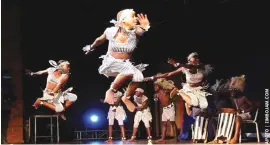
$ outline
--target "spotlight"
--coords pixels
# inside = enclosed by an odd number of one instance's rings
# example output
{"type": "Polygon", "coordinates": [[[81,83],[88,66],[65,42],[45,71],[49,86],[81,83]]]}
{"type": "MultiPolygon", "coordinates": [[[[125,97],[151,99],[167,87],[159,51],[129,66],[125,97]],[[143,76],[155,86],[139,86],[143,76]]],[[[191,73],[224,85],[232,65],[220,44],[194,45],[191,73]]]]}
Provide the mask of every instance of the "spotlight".
{"type": "Polygon", "coordinates": [[[92,122],[97,122],[98,120],[98,116],[94,115],[93,114],[90,118],[92,122]]]}

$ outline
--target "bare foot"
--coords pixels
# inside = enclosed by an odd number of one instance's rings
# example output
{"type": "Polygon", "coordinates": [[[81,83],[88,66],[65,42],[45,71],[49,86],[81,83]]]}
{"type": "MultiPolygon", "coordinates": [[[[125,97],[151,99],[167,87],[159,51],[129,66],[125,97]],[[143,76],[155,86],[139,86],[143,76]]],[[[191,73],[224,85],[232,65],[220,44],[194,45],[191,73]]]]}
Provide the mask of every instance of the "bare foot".
{"type": "Polygon", "coordinates": [[[165,141],[162,137],[161,139],[154,141],[157,143],[165,143],[165,141]]]}
{"type": "Polygon", "coordinates": [[[234,138],[230,140],[229,143],[230,144],[236,144],[238,140],[237,138],[234,138]]]}
{"type": "Polygon", "coordinates": [[[110,104],[114,104],[113,97],[114,99],[114,92],[110,89],[106,91],[105,98],[104,102],[110,104]]]}
{"type": "Polygon", "coordinates": [[[64,114],[59,112],[55,113],[62,118],[64,120],[66,120],[66,118],[64,114]]]}
{"type": "Polygon", "coordinates": [[[32,106],[36,109],[38,109],[39,106],[41,102],[42,101],[38,98],[32,106]]]}
{"type": "Polygon", "coordinates": [[[112,143],[114,141],[111,139],[109,139],[104,142],[108,143],[112,143]]]}
{"type": "Polygon", "coordinates": [[[131,139],[127,140],[127,142],[133,142],[134,141],[136,137],[133,137],[132,135],[131,139]]]}
{"type": "Polygon", "coordinates": [[[217,140],[213,140],[213,141],[208,142],[208,144],[217,144],[219,142],[217,140]]]}

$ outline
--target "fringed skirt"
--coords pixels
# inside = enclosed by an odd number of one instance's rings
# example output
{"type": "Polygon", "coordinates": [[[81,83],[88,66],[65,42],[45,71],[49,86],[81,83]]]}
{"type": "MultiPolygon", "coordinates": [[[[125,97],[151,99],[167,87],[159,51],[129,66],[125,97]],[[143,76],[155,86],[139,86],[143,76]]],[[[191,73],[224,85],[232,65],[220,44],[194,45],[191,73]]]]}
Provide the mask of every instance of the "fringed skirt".
{"type": "Polygon", "coordinates": [[[135,66],[128,60],[130,59],[116,59],[110,55],[108,53],[107,55],[103,55],[99,58],[103,58],[102,64],[99,68],[99,73],[104,75],[107,77],[112,76],[114,77],[118,75],[119,74],[124,74],[122,75],[129,74],[133,74],[133,76],[132,81],[137,82],[142,82],[144,78],[143,74],[142,73],[148,65],[149,64],[140,64],[135,66]]]}
{"type": "Polygon", "coordinates": [[[203,87],[199,86],[200,87],[192,87],[188,84],[184,84],[183,87],[184,88],[179,91],[182,92],[189,96],[191,100],[192,106],[202,108],[200,109],[204,109],[208,107],[208,103],[206,97],[211,94],[205,91],[204,91],[203,87]]]}

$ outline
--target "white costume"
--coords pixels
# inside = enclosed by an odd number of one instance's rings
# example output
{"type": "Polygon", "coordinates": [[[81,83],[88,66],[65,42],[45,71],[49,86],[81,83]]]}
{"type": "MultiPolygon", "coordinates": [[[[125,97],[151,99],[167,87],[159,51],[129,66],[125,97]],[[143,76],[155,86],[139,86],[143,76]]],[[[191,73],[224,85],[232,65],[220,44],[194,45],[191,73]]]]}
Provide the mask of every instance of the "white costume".
{"type": "MultiPolygon", "coordinates": [[[[119,125],[123,125],[123,122],[126,117],[126,114],[124,108],[120,105],[118,106],[110,106],[110,107],[107,118],[109,121],[109,125],[114,125],[114,119],[116,119],[117,120],[119,125]]],[[[114,98],[114,102],[117,102],[118,98],[119,100],[121,96],[122,98],[122,93],[118,91],[119,92],[115,93],[114,98]]]]}
{"type": "Polygon", "coordinates": [[[131,63],[129,59],[117,59],[113,57],[109,54],[111,52],[126,53],[130,54],[133,53],[137,46],[137,44],[139,40],[136,33],[137,26],[132,30],[125,30],[128,36],[128,38],[127,42],[122,43],[114,38],[117,33],[121,27],[120,23],[130,16],[130,14],[134,11],[131,9],[127,9],[123,10],[120,16],[118,21],[112,20],[111,23],[114,23],[115,26],[106,29],[105,32],[106,38],[109,42],[108,50],[106,55],[101,56],[100,58],[103,58],[102,64],[99,68],[99,73],[104,75],[108,77],[110,76],[114,76],[114,77],[119,74],[133,74],[133,76],[132,81],[137,82],[142,82],[144,78],[142,72],[148,64],[142,64],[134,66],[132,62],[131,63]]]}
{"type": "Polygon", "coordinates": [[[171,104],[167,105],[169,106],[163,107],[162,117],[162,121],[169,121],[167,120],[171,121],[175,121],[175,106],[172,102],[171,104]]]}
{"type": "MultiPolygon", "coordinates": [[[[140,111],[137,111],[134,118],[134,128],[138,128],[140,121],[143,121],[146,128],[149,128],[150,126],[150,124],[148,123],[152,122],[152,117],[149,107],[147,107],[147,108],[140,111]]],[[[143,105],[144,102],[148,100],[148,98],[144,95],[143,95],[140,97],[139,97],[135,95],[134,96],[134,101],[139,107],[143,105]]]]}
{"type": "MultiPolygon", "coordinates": [[[[190,73],[189,70],[189,69],[183,67],[183,68],[182,72],[185,74],[186,78],[186,82],[183,86],[183,88],[179,91],[182,92],[189,96],[191,100],[191,106],[198,107],[202,109],[206,109],[208,106],[208,102],[206,98],[206,96],[211,95],[211,94],[205,91],[204,90],[203,86],[194,87],[190,86],[193,84],[197,84],[203,81],[204,77],[205,74],[210,72],[213,69],[208,65],[206,65],[205,68],[206,68],[204,71],[199,69],[197,69],[197,73],[195,74],[190,73]]],[[[188,57],[188,59],[196,55],[199,55],[196,53],[191,53],[188,57]]]]}
{"type": "MultiPolygon", "coordinates": [[[[43,97],[39,99],[42,101],[47,101],[47,102],[52,104],[55,106],[55,110],[56,112],[60,112],[64,111],[63,103],[67,100],[72,101],[70,102],[75,102],[77,99],[77,95],[72,93],[70,93],[73,88],[71,87],[66,90],[62,92],[63,91],[59,91],[55,96],[49,95],[52,90],[47,89],[43,91],[43,97]]],[[[58,78],[56,78],[55,74],[54,76],[54,72],[58,69],[60,65],[65,64],[69,64],[69,62],[67,61],[62,62],[61,64],[57,65],[57,63],[51,60],[50,59],[50,64],[54,66],[47,69],[48,73],[47,82],[55,83],[58,84],[62,76],[63,78],[64,74],[63,74],[58,78]]]]}

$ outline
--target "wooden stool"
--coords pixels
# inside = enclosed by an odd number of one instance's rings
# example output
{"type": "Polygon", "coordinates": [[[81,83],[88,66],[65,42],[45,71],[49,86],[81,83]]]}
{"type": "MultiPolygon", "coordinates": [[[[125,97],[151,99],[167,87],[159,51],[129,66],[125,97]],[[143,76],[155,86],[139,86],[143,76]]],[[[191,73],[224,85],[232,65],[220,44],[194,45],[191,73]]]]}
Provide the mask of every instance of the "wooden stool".
{"type": "MultiPolygon", "coordinates": [[[[36,144],[37,137],[40,138],[46,138],[50,137],[51,138],[51,142],[53,142],[53,118],[56,118],[56,128],[57,136],[56,134],[57,140],[58,143],[59,141],[59,120],[58,115],[35,115],[33,116],[34,122],[34,141],[36,144]],[[37,133],[37,118],[50,118],[50,135],[48,136],[38,136],[37,133]]],[[[30,134],[31,130],[30,131],[31,127],[30,129],[31,126],[31,117],[29,117],[29,137],[31,133],[30,134]]]]}

